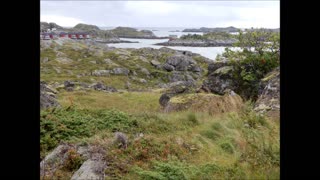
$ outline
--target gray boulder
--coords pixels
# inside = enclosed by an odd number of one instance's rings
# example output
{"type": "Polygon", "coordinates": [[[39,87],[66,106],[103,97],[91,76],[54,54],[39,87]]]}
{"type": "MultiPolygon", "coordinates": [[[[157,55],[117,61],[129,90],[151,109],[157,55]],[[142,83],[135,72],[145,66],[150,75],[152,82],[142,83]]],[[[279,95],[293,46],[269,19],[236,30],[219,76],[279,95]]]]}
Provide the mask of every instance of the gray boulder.
{"type": "Polygon", "coordinates": [[[202,68],[200,66],[196,65],[192,65],[188,70],[192,71],[193,72],[202,72],[202,68]]]}
{"type": "Polygon", "coordinates": [[[233,70],[231,66],[225,66],[215,70],[214,72],[209,75],[207,80],[204,81],[202,89],[208,89],[213,93],[219,94],[221,95],[225,94],[225,90],[230,89],[230,90],[234,90],[236,89],[234,79],[233,79],[231,74],[233,70]]]}
{"type": "Polygon", "coordinates": [[[184,75],[180,74],[173,72],[175,73],[170,74],[168,79],[169,79],[170,82],[184,81],[185,79],[184,75]]]}
{"type": "Polygon", "coordinates": [[[168,57],[168,58],[166,62],[168,64],[174,66],[177,71],[187,71],[189,66],[193,64],[197,64],[196,63],[191,57],[183,55],[176,55],[172,56],[168,57]]]}
{"type": "Polygon", "coordinates": [[[104,172],[107,167],[106,163],[105,162],[100,160],[95,160],[89,159],[83,163],[79,169],[75,172],[71,178],[71,180],[102,180],[106,177],[105,176],[104,172]]]}
{"type": "Polygon", "coordinates": [[[170,72],[170,71],[174,71],[175,69],[175,67],[169,64],[166,63],[162,66],[163,68],[164,69],[170,72]]]}
{"type": "Polygon", "coordinates": [[[152,64],[150,65],[157,66],[161,65],[161,63],[160,62],[156,60],[152,60],[150,63],[152,64]]]}
{"type": "Polygon", "coordinates": [[[68,81],[68,80],[64,82],[64,88],[68,91],[73,91],[75,87],[75,82],[71,81],[68,81]]]}
{"type": "Polygon", "coordinates": [[[110,70],[94,70],[91,74],[94,76],[109,76],[111,72],[110,70]]]}
{"type": "Polygon", "coordinates": [[[124,68],[114,68],[111,72],[116,75],[128,75],[130,71],[128,69],[124,68]]]}
{"type": "Polygon", "coordinates": [[[145,68],[141,68],[141,70],[140,70],[143,74],[148,75],[150,75],[150,72],[145,68]]]}
{"type": "Polygon", "coordinates": [[[95,90],[102,91],[113,92],[117,92],[117,89],[113,87],[107,86],[106,86],[103,84],[99,82],[97,83],[92,86],[94,89],[95,90]]]}
{"type": "Polygon", "coordinates": [[[162,107],[166,107],[169,101],[170,101],[171,95],[166,93],[164,94],[162,94],[159,100],[159,102],[162,107]]]}
{"type": "Polygon", "coordinates": [[[261,81],[261,90],[260,92],[257,100],[254,107],[254,110],[261,114],[265,114],[272,117],[277,118],[281,117],[280,116],[280,68],[276,68],[276,69],[266,75],[261,81]]]}
{"type": "Polygon", "coordinates": [[[45,82],[40,82],[40,109],[44,109],[52,107],[59,107],[60,105],[57,101],[56,99],[56,95],[54,95],[58,92],[55,90],[54,90],[48,86],[45,82]]]}

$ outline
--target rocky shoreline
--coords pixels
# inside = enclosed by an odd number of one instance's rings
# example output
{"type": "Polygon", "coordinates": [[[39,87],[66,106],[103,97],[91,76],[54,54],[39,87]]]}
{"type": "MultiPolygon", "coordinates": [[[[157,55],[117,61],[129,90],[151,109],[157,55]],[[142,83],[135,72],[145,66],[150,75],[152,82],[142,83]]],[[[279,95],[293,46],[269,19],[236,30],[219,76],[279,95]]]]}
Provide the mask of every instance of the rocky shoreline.
{"type": "Polygon", "coordinates": [[[232,39],[228,40],[191,40],[182,40],[178,39],[180,40],[173,40],[166,42],[154,44],[154,45],[171,46],[181,46],[198,47],[230,47],[237,41],[232,39]]]}
{"type": "Polygon", "coordinates": [[[117,36],[120,38],[124,38],[139,39],[169,39],[169,37],[161,37],[151,36],[153,37],[145,36],[117,36]]]}
{"type": "Polygon", "coordinates": [[[137,41],[132,41],[118,40],[112,40],[108,39],[110,40],[95,40],[95,42],[100,43],[108,44],[121,43],[140,43],[137,41]]]}

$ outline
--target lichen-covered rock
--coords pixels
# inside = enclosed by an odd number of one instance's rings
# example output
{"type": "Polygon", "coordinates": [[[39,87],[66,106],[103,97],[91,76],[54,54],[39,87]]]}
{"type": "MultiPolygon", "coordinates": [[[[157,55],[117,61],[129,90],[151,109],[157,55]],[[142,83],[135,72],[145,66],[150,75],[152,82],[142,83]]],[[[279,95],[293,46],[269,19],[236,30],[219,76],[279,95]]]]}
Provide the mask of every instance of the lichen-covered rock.
{"type": "Polygon", "coordinates": [[[99,82],[95,84],[91,87],[95,90],[102,91],[113,92],[117,92],[117,89],[113,87],[109,86],[105,86],[105,85],[99,82]]]}
{"type": "Polygon", "coordinates": [[[163,68],[164,69],[170,72],[170,71],[174,71],[175,69],[175,67],[171,65],[166,63],[167,64],[165,64],[162,66],[163,68]]]}
{"type": "Polygon", "coordinates": [[[57,91],[50,87],[44,82],[40,82],[40,109],[44,109],[52,107],[58,107],[61,105],[57,102],[55,94],[57,94],[57,91]]]}
{"type": "Polygon", "coordinates": [[[275,118],[279,118],[280,116],[280,69],[279,67],[274,70],[266,75],[261,81],[261,90],[257,100],[254,108],[258,113],[265,114],[268,116],[275,118]]]}
{"type": "Polygon", "coordinates": [[[236,83],[232,75],[233,70],[232,66],[226,66],[229,64],[225,62],[215,62],[208,65],[208,78],[204,81],[201,89],[205,91],[209,91],[209,92],[221,95],[223,95],[227,89],[235,90],[236,88],[236,83]]]}
{"type": "Polygon", "coordinates": [[[73,62],[73,60],[69,58],[65,57],[59,57],[55,59],[57,60],[55,61],[59,61],[57,62],[64,64],[69,64],[73,62]]]}
{"type": "Polygon", "coordinates": [[[128,75],[130,71],[126,68],[114,68],[111,72],[112,74],[119,75],[128,75]]]}
{"type": "Polygon", "coordinates": [[[83,163],[79,169],[75,172],[71,178],[71,180],[102,180],[105,178],[104,171],[106,168],[107,167],[105,162],[104,161],[94,160],[89,159],[83,163]]]}
{"type": "Polygon", "coordinates": [[[169,101],[165,103],[164,110],[165,112],[180,111],[187,110],[197,112],[207,112],[210,114],[219,114],[228,112],[232,112],[240,110],[243,104],[242,98],[239,95],[235,94],[226,94],[223,96],[212,94],[208,94],[198,93],[196,94],[182,94],[175,96],[171,97],[169,101]]]}
{"type": "Polygon", "coordinates": [[[197,63],[191,58],[191,57],[183,55],[174,55],[169,57],[168,56],[168,60],[167,58],[166,64],[168,64],[174,67],[178,71],[187,71],[190,65],[195,64],[197,63]]]}
{"type": "Polygon", "coordinates": [[[93,76],[110,76],[111,71],[109,70],[94,70],[92,73],[93,76]]]}
{"type": "Polygon", "coordinates": [[[40,175],[43,176],[50,176],[63,164],[67,158],[66,152],[72,148],[73,148],[73,146],[66,144],[62,144],[58,146],[50,153],[40,162],[40,175]]]}
{"type": "Polygon", "coordinates": [[[150,63],[154,66],[158,66],[162,64],[158,61],[156,60],[155,60],[151,60],[151,62],[150,63]]]}
{"type": "Polygon", "coordinates": [[[141,68],[140,70],[143,74],[148,76],[149,74],[150,76],[150,72],[145,68],[141,68]]]}
{"type": "Polygon", "coordinates": [[[64,88],[68,91],[73,91],[75,87],[75,82],[71,81],[65,81],[64,84],[64,88]]]}

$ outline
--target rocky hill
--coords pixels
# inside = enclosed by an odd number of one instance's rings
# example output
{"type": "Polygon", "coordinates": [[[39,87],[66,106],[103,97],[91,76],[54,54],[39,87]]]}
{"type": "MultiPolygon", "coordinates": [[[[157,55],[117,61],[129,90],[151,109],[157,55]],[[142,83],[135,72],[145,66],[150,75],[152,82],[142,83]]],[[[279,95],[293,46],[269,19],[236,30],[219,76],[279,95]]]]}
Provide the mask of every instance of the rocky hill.
{"type": "Polygon", "coordinates": [[[99,27],[95,25],[91,25],[79,23],[79,24],[76,25],[72,28],[75,29],[76,29],[84,31],[101,30],[100,29],[99,27]]]}
{"type": "Polygon", "coordinates": [[[151,39],[159,39],[168,38],[166,37],[159,37],[155,36],[153,32],[148,30],[143,30],[139,31],[136,29],[128,27],[117,27],[117,28],[110,30],[110,31],[118,36],[118,37],[123,38],[134,38],[151,39]]]}
{"type": "Polygon", "coordinates": [[[182,46],[201,47],[217,47],[222,46],[226,47],[231,46],[236,42],[237,42],[236,35],[232,35],[228,33],[222,32],[209,32],[202,35],[192,34],[184,35],[177,39],[170,40],[166,42],[160,43],[155,44],[157,45],[170,46],[182,46]]]}
{"type": "Polygon", "coordinates": [[[40,22],[40,27],[41,31],[45,31],[49,29],[56,28],[58,30],[62,30],[60,31],[65,30],[67,29],[65,28],[63,28],[63,27],[56,24],[57,23],[49,22],[51,23],[44,22],[40,22]]]}
{"type": "Polygon", "coordinates": [[[92,41],[88,40],[84,43],[69,41],[59,42],[61,41],[54,41],[49,44],[41,44],[42,51],[41,55],[42,59],[41,70],[41,75],[45,81],[51,81],[59,80],[61,75],[68,80],[96,83],[103,80],[112,81],[111,86],[123,89],[127,83],[131,84],[132,89],[138,88],[142,89],[154,87],[160,88],[170,86],[170,83],[174,83],[180,81],[186,81],[194,83],[200,82],[206,71],[208,59],[196,54],[185,51],[177,51],[165,48],[155,49],[150,48],[134,49],[118,49],[105,46],[100,47],[92,41]],[[76,70],[71,68],[76,66],[76,70]]]}

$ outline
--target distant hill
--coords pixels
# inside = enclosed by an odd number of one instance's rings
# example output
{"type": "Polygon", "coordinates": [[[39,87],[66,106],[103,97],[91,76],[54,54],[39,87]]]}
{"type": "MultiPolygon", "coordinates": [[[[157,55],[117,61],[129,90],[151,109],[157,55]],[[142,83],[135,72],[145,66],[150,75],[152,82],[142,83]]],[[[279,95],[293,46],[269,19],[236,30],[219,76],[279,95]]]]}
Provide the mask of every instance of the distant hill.
{"type": "Polygon", "coordinates": [[[50,29],[55,28],[58,30],[63,30],[64,28],[63,27],[56,24],[57,23],[49,22],[51,23],[44,22],[40,22],[40,28],[42,31],[50,29]]]}
{"type": "Polygon", "coordinates": [[[138,31],[137,29],[128,27],[117,27],[117,28],[110,30],[112,32],[118,36],[118,37],[123,38],[154,38],[156,37],[152,31],[148,30],[144,30],[138,31]]]}
{"type": "Polygon", "coordinates": [[[78,24],[72,28],[75,29],[84,31],[99,30],[101,29],[99,27],[95,25],[91,25],[79,23],[80,24],[78,24]]]}

